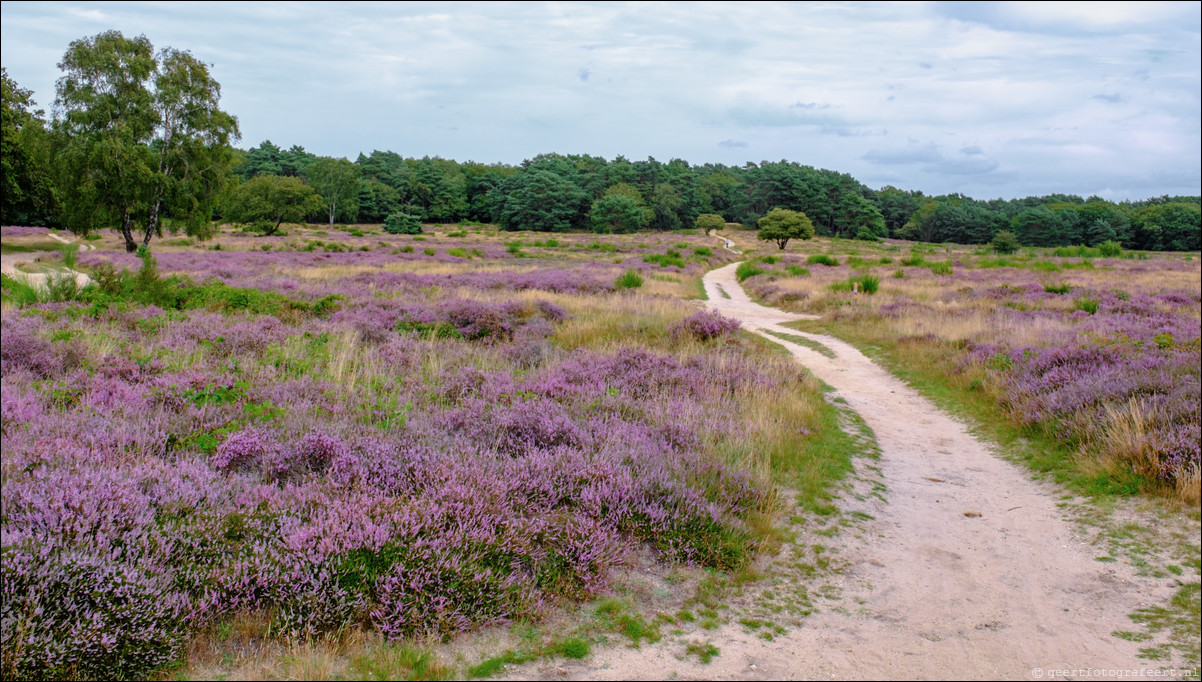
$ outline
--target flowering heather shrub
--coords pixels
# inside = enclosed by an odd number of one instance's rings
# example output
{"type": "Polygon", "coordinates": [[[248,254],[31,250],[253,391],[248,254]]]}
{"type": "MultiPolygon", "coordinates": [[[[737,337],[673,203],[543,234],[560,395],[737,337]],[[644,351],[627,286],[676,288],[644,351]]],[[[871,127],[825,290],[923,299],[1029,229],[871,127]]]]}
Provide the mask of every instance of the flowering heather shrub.
{"type": "Polygon", "coordinates": [[[743,520],[766,499],[753,479],[716,459],[705,444],[742,435],[732,414],[739,398],[774,385],[733,350],[682,359],[638,349],[564,354],[546,343],[567,310],[545,301],[487,301],[451,296],[428,299],[402,282],[386,296],[352,277],[339,289],[314,286],[305,296],[344,295],[348,305],[328,318],[256,316],[236,309],[171,311],[128,304],[93,309],[79,304],[42,306],[3,317],[2,494],[3,671],[6,677],[134,677],[178,658],[191,632],[242,610],[270,611],[273,632],[304,638],[356,625],[375,626],[387,637],[458,630],[536,614],[545,602],[593,596],[632,543],[651,543],[667,558],[726,568],[739,565],[755,547],[743,520]],[[390,330],[405,319],[444,323],[486,343],[445,340],[434,343],[390,330]]]}
{"type": "Polygon", "coordinates": [[[698,311],[669,327],[669,333],[675,336],[681,336],[688,335],[699,341],[707,341],[727,335],[737,330],[740,326],[739,321],[724,316],[717,312],[706,309],[698,311]]]}
{"type": "Polygon", "coordinates": [[[260,429],[253,428],[232,434],[220,445],[210,464],[219,471],[227,471],[250,470],[267,462],[277,460],[281,446],[271,435],[260,429]]]}

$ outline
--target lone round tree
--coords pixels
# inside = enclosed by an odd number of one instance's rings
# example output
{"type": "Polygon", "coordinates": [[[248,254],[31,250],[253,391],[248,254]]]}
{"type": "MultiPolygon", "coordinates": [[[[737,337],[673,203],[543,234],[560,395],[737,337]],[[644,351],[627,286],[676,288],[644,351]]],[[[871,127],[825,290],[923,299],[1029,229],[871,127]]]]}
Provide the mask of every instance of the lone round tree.
{"type": "Polygon", "coordinates": [[[75,232],[86,233],[97,227],[117,225],[130,252],[138,250],[133,234],[135,222],[143,222],[143,247],[161,230],[161,218],[167,215],[191,234],[206,235],[213,210],[233,159],[229,144],[239,136],[236,118],[219,109],[220,85],[211,77],[208,66],[189,53],[168,47],[156,52],[147,37],[126,38],[116,30],[72,42],[59,65],[64,75],[56,82],[55,129],[62,146],[58,151],[65,224],[75,232]]]}
{"type": "Polygon", "coordinates": [[[811,221],[804,213],[782,208],[775,208],[766,215],[758,220],[759,231],[757,235],[759,239],[773,241],[783,250],[791,239],[809,240],[814,236],[815,229],[811,221]]]}

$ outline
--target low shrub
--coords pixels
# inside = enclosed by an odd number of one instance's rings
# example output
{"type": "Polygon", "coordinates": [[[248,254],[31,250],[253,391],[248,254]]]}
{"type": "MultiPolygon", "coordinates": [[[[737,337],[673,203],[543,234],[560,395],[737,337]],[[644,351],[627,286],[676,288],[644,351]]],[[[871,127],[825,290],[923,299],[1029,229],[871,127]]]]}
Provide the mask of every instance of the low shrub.
{"type": "Polygon", "coordinates": [[[704,310],[697,312],[670,326],[669,333],[674,337],[689,336],[699,341],[709,341],[732,333],[740,327],[739,321],[724,316],[714,311],[704,310]]]}
{"type": "Polygon", "coordinates": [[[614,284],[617,289],[629,289],[642,287],[643,282],[643,278],[636,270],[627,270],[615,280],[614,284]]]}
{"type": "Polygon", "coordinates": [[[757,266],[753,261],[744,261],[737,266],[736,273],[737,280],[741,282],[751,277],[764,273],[765,271],[757,266]]]}

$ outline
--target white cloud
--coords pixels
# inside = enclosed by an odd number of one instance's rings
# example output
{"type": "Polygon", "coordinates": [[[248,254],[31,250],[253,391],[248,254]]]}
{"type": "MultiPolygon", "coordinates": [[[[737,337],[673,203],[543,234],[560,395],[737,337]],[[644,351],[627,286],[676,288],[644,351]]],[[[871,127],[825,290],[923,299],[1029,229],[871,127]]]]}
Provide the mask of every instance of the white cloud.
{"type": "Polygon", "coordinates": [[[70,41],[109,28],[187,50],[213,65],[228,109],[240,118],[246,146],[268,138],[281,145],[300,144],[320,154],[354,157],[361,151],[392,149],[402,154],[512,163],[548,151],[729,163],[783,158],[849,173],[867,184],[890,184],[924,191],[1022,195],[1141,188],[1154,176],[1165,193],[1198,193],[1202,120],[1198,4],[1071,4],[897,3],[349,3],[241,3],[5,3],[0,49],[8,72],[47,109],[53,100],[55,65],[70,41]]]}

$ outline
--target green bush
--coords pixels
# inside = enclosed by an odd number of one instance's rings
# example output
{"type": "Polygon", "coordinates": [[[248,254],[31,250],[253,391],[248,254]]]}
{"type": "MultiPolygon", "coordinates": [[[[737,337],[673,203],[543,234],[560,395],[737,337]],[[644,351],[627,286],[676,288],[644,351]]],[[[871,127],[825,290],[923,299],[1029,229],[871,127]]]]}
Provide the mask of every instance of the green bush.
{"type": "Polygon", "coordinates": [[[1003,230],[995,234],[991,243],[994,251],[999,254],[1007,255],[1017,252],[1020,247],[1019,241],[1017,235],[1013,232],[1007,230],[1003,230]]]}
{"type": "Polygon", "coordinates": [[[1053,284],[1049,283],[1045,283],[1043,288],[1046,293],[1060,294],[1061,295],[1069,293],[1071,289],[1070,285],[1066,283],[1053,284]]]}
{"type": "Polygon", "coordinates": [[[829,266],[831,267],[839,265],[838,260],[834,257],[824,254],[816,254],[808,257],[807,259],[807,263],[829,266]]]}
{"type": "Polygon", "coordinates": [[[663,267],[673,266],[684,269],[687,265],[682,258],[680,253],[674,250],[669,250],[664,254],[653,254],[642,257],[643,262],[653,264],[657,264],[663,267]]]}
{"type": "Polygon", "coordinates": [[[858,283],[860,292],[869,295],[876,294],[879,288],[880,279],[870,274],[861,274],[850,279],[853,284],[858,283]]]}
{"type": "Polygon", "coordinates": [[[793,276],[807,276],[811,273],[808,269],[797,265],[789,265],[785,267],[786,272],[793,276]]]}
{"type": "Polygon", "coordinates": [[[953,275],[953,269],[950,261],[939,261],[941,262],[931,263],[930,268],[931,272],[936,275],[953,275]]]}
{"type": "Polygon", "coordinates": [[[643,282],[643,278],[636,270],[627,270],[615,280],[615,287],[622,289],[629,289],[642,287],[643,282]]]}
{"type": "Polygon", "coordinates": [[[1096,300],[1086,297],[1076,299],[1074,309],[1084,311],[1092,315],[1098,311],[1099,304],[1096,300]]]}
{"type": "Polygon", "coordinates": [[[757,266],[753,261],[744,261],[739,264],[736,270],[736,278],[741,282],[751,277],[764,273],[765,271],[757,266]]]}

